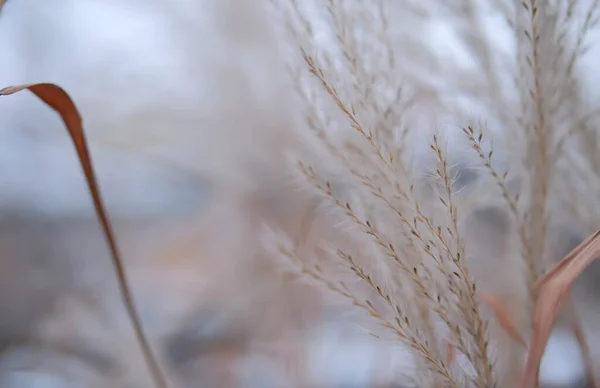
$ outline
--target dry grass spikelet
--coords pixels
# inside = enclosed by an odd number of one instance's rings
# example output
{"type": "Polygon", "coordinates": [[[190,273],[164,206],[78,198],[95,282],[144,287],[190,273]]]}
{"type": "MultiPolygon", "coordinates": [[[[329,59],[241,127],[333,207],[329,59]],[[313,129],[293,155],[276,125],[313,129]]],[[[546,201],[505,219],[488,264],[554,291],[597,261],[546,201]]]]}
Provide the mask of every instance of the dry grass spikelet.
{"type": "MultiPolygon", "coordinates": [[[[298,49],[288,65],[294,88],[298,92],[299,134],[320,144],[295,163],[305,183],[329,208],[349,239],[368,237],[377,253],[367,257],[336,246],[328,260],[335,261],[374,291],[381,304],[363,298],[355,289],[336,283],[342,272],[322,271],[302,264],[310,260],[286,249],[279,252],[299,265],[302,272],[368,313],[414,351],[416,363],[427,367],[434,378],[423,377],[422,386],[514,387],[523,371],[522,388],[538,385],[539,361],[558,310],[575,278],[598,252],[593,247],[567,257],[564,265],[545,275],[552,262],[546,247],[551,236],[550,225],[558,219],[580,221],[586,212],[579,203],[592,204],[599,187],[593,171],[598,171],[597,129],[592,126],[596,111],[583,95],[576,67],[586,51],[587,37],[598,20],[598,1],[545,2],[526,0],[509,4],[498,0],[485,5],[468,0],[452,4],[431,0],[424,6],[411,2],[328,0],[319,13],[305,4],[293,0],[276,4],[276,15],[283,20],[281,34],[298,49]],[[393,15],[411,15],[416,20],[449,21],[467,57],[470,68],[442,59],[428,46],[426,32],[389,23],[393,15]],[[482,241],[478,241],[468,217],[486,206],[496,206],[507,215],[507,226],[495,237],[506,250],[482,254],[482,241]],[[485,20],[486,12],[495,15],[512,46],[503,57],[497,56],[485,20]],[[477,171],[474,183],[462,183],[463,159],[477,171]],[[485,273],[486,262],[505,260],[504,273],[485,273]],[[503,340],[491,326],[499,327],[513,340],[504,347],[498,346],[503,340]],[[520,283],[524,286],[517,299],[503,296],[520,283]],[[576,194],[564,189],[564,179],[577,185],[576,194]],[[529,353],[527,364],[520,358],[525,347],[529,353]],[[526,318],[514,316],[516,310],[525,312],[526,318]],[[335,183],[345,182],[343,194],[335,183]]],[[[574,308],[567,312],[584,353],[587,346],[574,308]]],[[[588,215],[585,223],[591,233],[600,226],[600,218],[588,215]]],[[[594,246],[597,237],[584,243],[594,246]]]]}

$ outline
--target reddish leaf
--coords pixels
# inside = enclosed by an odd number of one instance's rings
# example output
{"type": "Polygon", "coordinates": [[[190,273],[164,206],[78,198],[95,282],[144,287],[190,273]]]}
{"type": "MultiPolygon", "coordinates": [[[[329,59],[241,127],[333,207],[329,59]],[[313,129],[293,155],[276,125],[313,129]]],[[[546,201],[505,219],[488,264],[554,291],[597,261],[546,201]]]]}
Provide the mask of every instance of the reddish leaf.
{"type": "Polygon", "coordinates": [[[579,316],[572,301],[566,303],[565,309],[567,317],[569,321],[574,334],[580,346],[584,362],[586,373],[586,380],[589,388],[598,388],[598,386],[594,370],[594,365],[590,349],[586,340],[582,324],[579,316]]]}
{"type": "Polygon", "coordinates": [[[499,324],[514,340],[527,349],[527,343],[520,333],[516,325],[515,325],[507,308],[503,301],[491,294],[481,292],[480,296],[485,304],[491,309],[499,324]]]}
{"type": "Polygon", "coordinates": [[[542,357],[550,334],[562,304],[566,300],[574,282],[591,262],[595,260],[600,254],[600,231],[591,236],[579,245],[538,282],[540,294],[533,316],[532,340],[530,346],[527,361],[520,385],[521,388],[530,388],[536,386],[542,357]]]}
{"type": "Polygon", "coordinates": [[[136,335],[149,368],[157,387],[166,387],[166,382],[142,328],[141,321],[133,300],[119,251],[115,239],[113,231],[102,201],[93,166],[89,153],[80,115],[75,105],[69,96],[62,88],[50,83],[41,83],[8,87],[0,90],[0,96],[10,95],[26,89],[29,90],[60,114],[73,142],[92,197],[94,206],[108,244],[118,280],[119,287],[136,335]]]}

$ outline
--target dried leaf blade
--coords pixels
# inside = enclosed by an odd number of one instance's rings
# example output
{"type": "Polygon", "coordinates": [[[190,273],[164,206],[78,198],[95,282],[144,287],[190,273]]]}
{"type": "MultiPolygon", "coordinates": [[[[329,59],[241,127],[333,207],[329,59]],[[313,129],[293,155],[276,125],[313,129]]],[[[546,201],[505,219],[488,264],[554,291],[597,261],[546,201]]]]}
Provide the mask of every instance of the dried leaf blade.
{"type": "Polygon", "coordinates": [[[538,283],[540,296],[534,312],[532,338],[525,368],[520,384],[520,388],[528,388],[536,386],[542,357],[551,332],[561,307],[568,297],[573,284],[586,268],[590,264],[600,255],[600,230],[584,241],[572,251],[545,276],[538,283]]]}
{"type": "Polygon", "coordinates": [[[132,296],[119,250],[117,246],[115,236],[102,200],[83,128],[81,117],[75,104],[67,93],[59,86],[49,83],[40,83],[36,84],[27,84],[7,87],[0,90],[0,96],[8,96],[24,90],[29,90],[59,114],[65,125],[73,142],[93,201],[94,207],[108,245],[122,297],[136,336],[142,350],[147,365],[157,387],[166,388],[167,384],[141,325],[141,321],[132,296]]]}

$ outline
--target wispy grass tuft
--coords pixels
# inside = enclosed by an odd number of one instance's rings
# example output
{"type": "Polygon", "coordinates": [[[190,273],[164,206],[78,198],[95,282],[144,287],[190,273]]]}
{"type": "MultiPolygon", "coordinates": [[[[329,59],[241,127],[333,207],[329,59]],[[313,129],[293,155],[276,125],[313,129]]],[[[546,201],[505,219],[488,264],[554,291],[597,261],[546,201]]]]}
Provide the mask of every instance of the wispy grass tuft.
{"type": "MultiPolygon", "coordinates": [[[[600,171],[595,108],[583,92],[577,68],[588,47],[588,35],[598,21],[598,3],[573,0],[562,2],[527,0],[510,3],[499,0],[485,4],[468,0],[450,3],[437,1],[413,2],[330,0],[314,7],[292,0],[273,3],[287,42],[297,51],[290,53],[290,75],[298,95],[299,131],[301,137],[321,145],[295,163],[304,181],[332,212],[337,225],[352,225],[341,232],[349,241],[366,242],[366,249],[333,246],[329,256],[318,260],[344,264],[336,271],[306,269],[313,258],[301,257],[285,249],[279,253],[298,264],[303,272],[340,295],[397,334],[397,338],[413,350],[416,365],[425,364],[435,378],[424,376],[422,386],[509,387],[518,385],[518,376],[525,372],[521,387],[538,385],[540,340],[539,317],[555,321],[543,311],[553,291],[535,286],[557,258],[547,248],[552,236],[551,226],[563,223],[581,223],[583,218],[590,234],[600,227],[596,210],[587,210],[600,192],[596,172],[600,171]],[[486,251],[471,216],[487,206],[494,206],[507,214],[508,228],[494,232],[502,251],[486,251]],[[424,29],[427,22],[448,23],[464,57],[441,60],[424,29]],[[359,295],[361,289],[335,283],[349,274],[370,288],[381,302],[377,305],[359,295]],[[500,55],[491,36],[494,27],[486,24],[492,14],[511,47],[500,55]],[[470,168],[477,176],[465,183],[463,175],[470,168]],[[406,25],[391,25],[393,17],[406,18],[406,25]],[[521,350],[530,343],[527,367],[521,350]],[[408,21],[410,17],[422,24],[418,29],[408,21]],[[343,192],[335,182],[345,182],[343,192]]],[[[585,353],[586,347],[580,324],[572,324],[585,353]]],[[[574,308],[567,314],[578,323],[574,308]]]]}

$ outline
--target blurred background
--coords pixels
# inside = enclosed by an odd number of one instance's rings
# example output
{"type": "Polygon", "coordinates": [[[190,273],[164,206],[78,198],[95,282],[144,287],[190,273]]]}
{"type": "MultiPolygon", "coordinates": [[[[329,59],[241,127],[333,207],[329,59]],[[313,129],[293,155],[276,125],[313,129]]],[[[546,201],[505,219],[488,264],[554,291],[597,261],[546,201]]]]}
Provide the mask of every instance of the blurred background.
{"type": "MultiPolygon", "coordinates": [[[[280,41],[273,30],[269,11],[259,2],[236,0],[8,0],[0,13],[0,86],[49,81],[64,87],[76,103],[82,115],[102,193],[114,227],[145,328],[172,387],[244,388],[293,387],[415,387],[403,371],[411,368],[411,361],[395,342],[371,337],[367,325],[344,305],[324,297],[310,286],[289,278],[260,246],[260,226],[266,222],[303,239],[303,248],[310,254],[319,240],[340,238],[327,216],[313,216],[308,233],[304,222],[315,201],[295,188],[286,171],[286,152],[302,153],[306,146],[298,141],[290,123],[294,105],[280,41]]],[[[144,387],[152,385],[122,303],[107,249],[74,150],[58,116],[26,91],[0,100],[0,387],[144,387]]],[[[566,334],[554,336],[541,374],[548,387],[580,387],[583,374],[578,348],[566,334]]],[[[452,41],[444,41],[443,29],[430,28],[431,40],[439,43],[440,55],[452,55],[452,41]]]]}

